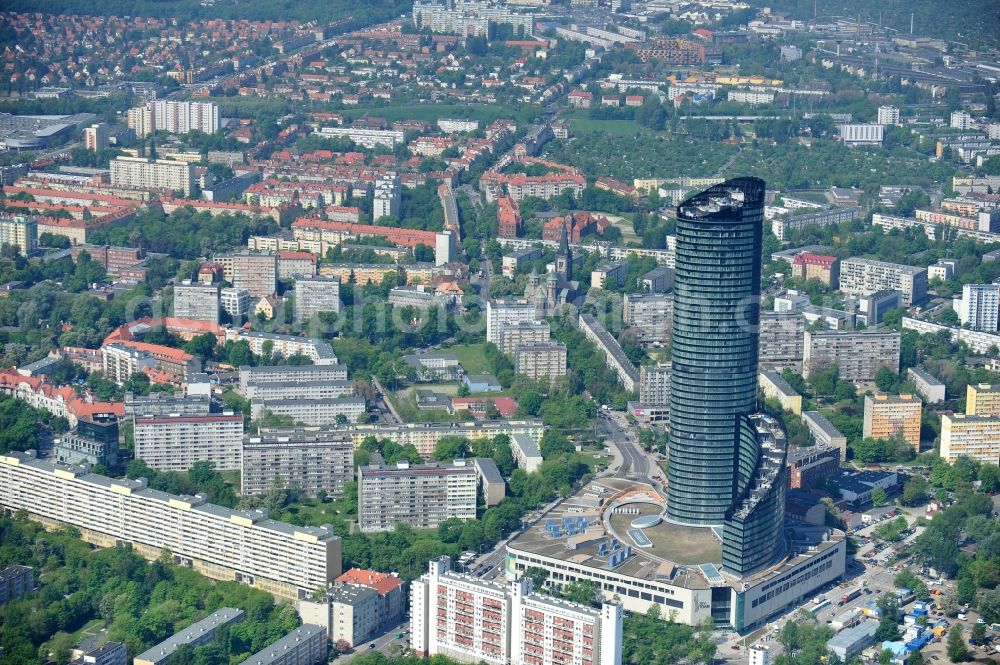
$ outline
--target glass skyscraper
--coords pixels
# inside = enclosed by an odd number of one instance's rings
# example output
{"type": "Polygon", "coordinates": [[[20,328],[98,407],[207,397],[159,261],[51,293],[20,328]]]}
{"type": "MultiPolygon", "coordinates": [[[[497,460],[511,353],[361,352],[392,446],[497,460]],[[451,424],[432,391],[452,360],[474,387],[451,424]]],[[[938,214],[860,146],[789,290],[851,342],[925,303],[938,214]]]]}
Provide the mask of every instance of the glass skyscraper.
{"type": "Polygon", "coordinates": [[[676,255],[672,344],[668,493],[668,518],[679,523],[693,525],[722,525],[736,490],[736,444],[740,415],[749,415],[755,411],[757,383],[759,306],[764,182],[756,178],[738,178],[712,187],[681,203],[677,209],[676,255]]]}
{"type": "Polygon", "coordinates": [[[673,522],[695,526],[723,526],[723,571],[739,576],[749,574],[769,564],[783,549],[785,439],[778,423],[767,416],[755,415],[758,373],[758,334],[764,181],[750,177],[733,179],[710,188],[682,202],[677,209],[677,223],[672,348],[667,517],[673,522]]]}

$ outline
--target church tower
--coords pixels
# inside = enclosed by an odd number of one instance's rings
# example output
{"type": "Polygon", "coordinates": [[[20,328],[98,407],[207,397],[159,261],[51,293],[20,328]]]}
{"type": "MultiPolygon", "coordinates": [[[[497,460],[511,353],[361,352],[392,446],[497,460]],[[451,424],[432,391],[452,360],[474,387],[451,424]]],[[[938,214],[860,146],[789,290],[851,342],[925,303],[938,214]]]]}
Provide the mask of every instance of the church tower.
{"type": "Polygon", "coordinates": [[[564,282],[569,282],[572,278],[572,254],[570,249],[565,225],[563,224],[558,248],[555,257],[555,267],[557,276],[564,282]]]}

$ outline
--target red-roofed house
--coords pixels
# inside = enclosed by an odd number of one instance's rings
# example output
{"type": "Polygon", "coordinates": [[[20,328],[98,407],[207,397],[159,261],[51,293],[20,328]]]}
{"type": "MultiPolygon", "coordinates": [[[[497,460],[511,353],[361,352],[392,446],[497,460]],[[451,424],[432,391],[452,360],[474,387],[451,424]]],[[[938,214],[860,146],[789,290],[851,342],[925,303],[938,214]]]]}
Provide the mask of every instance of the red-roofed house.
{"type": "Polygon", "coordinates": [[[452,397],[452,407],[455,412],[467,410],[478,420],[485,419],[489,414],[491,403],[496,409],[496,415],[506,419],[514,417],[517,412],[517,404],[514,399],[507,397],[452,397]]]}
{"type": "Polygon", "coordinates": [[[508,196],[501,196],[498,200],[498,216],[499,236],[503,238],[516,238],[520,236],[522,232],[522,219],[518,204],[508,196]]]}
{"type": "Polygon", "coordinates": [[[75,428],[79,418],[102,414],[113,414],[119,417],[124,417],[124,404],[119,402],[94,402],[90,395],[79,395],[69,386],[58,387],[48,382],[42,377],[27,377],[20,375],[14,367],[0,372],[0,392],[17,398],[36,408],[43,409],[56,416],[66,418],[71,428],[75,428]]]}
{"type": "Polygon", "coordinates": [[[817,279],[826,286],[832,288],[837,288],[839,283],[839,258],[832,256],[820,255],[804,252],[795,256],[792,263],[792,276],[799,279],[817,279]]]}

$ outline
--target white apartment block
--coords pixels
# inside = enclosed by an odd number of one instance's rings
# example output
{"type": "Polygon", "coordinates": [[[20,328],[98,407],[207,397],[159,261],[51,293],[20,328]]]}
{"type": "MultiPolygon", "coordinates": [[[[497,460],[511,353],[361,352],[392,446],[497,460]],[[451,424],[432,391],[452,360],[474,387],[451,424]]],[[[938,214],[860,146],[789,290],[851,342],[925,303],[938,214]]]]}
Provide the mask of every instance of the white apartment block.
{"type": "Polygon", "coordinates": [[[103,346],[101,352],[103,377],[121,386],[128,381],[133,374],[139,373],[146,369],[155,368],[156,362],[152,355],[147,352],[116,342],[103,346]]]}
{"type": "Polygon", "coordinates": [[[195,176],[195,168],[192,164],[169,160],[156,160],[140,157],[117,157],[110,162],[111,182],[112,186],[133,189],[158,189],[182,192],[184,196],[190,196],[197,180],[195,176]]]}
{"type": "Polygon", "coordinates": [[[531,320],[513,322],[503,325],[500,329],[498,348],[504,354],[513,355],[520,346],[547,342],[550,338],[550,324],[544,320],[539,321],[531,320]]]}
{"type": "Polygon", "coordinates": [[[245,616],[244,612],[238,608],[223,607],[201,620],[191,624],[161,642],[135,657],[132,665],[167,665],[171,660],[175,652],[182,647],[194,648],[208,643],[216,639],[218,629],[244,621],[245,616]]]}
{"type": "Polygon", "coordinates": [[[913,330],[921,334],[947,332],[952,341],[960,341],[966,343],[972,351],[985,355],[991,353],[991,348],[996,347],[1000,348],[1000,335],[992,332],[978,331],[957,327],[948,326],[910,317],[903,317],[902,326],[904,330],[913,330]]]}
{"type": "Polygon", "coordinates": [[[953,111],[950,116],[950,120],[949,124],[950,128],[958,129],[966,131],[974,127],[973,117],[967,111],[953,111]]]}
{"type": "Polygon", "coordinates": [[[880,106],[877,112],[877,124],[882,125],[900,125],[900,111],[898,107],[892,106],[880,106]]]}
{"type": "Polygon", "coordinates": [[[219,323],[220,300],[220,286],[216,284],[204,284],[186,280],[179,284],[175,284],[173,288],[173,309],[174,317],[179,318],[206,321],[213,323],[219,323]]]}
{"type": "Polygon", "coordinates": [[[515,372],[535,381],[545,380],[550,382],[567,374],[567,348],[562,342],[551,340],[546,341],[522,344],[517,346],[514,352],[515,366],[515,372]]]}
{"type": "Polygon", "coordinates": [[[441,118],[437,120],[437,125],[440,130],[445,133],[466,132],[474,132],[478,130],[479,126],[479,122],[475,120],[455,119],[449,119],[441,118]]]}
{"type": "Polygon", "coordinates": [[[247,659],[240,665],[319,665],[327,663],[329,659],[328,636],[325,628],[317,625],[305,624],[295,629],[283,637],[247,659]]]}
{"type": "Polygon", "coordinates": [[[236,581],[292,600],[312,593],[317,587],[331,584],[341,572],[341,540],[326,528],[300,527],[268,519],[265,511],[235,511],[205,502],[203,497],[177,496],[147,489],[144,481],[117,480],[91,473],[84,468],[38,460],[33,453],[12,452],[0,457],[0,505],[10,511],[25,510],[30,518],[52,528],[68,525],[78,528],[84,541],[103,547],[113,547],[122,542],[131,543],[136,552],[150,560],[157,560],[167,548],[177,564],[187,566],[212,579],[236,581]]]}
{"type": "Polygon", "coordinates": [[[395,220],[399,218],[401,205],[401,184],[397,174],[393,173],[380,176],[374,186],[373,213],[373,221],[377,222],[385,216],[395,220]]]}
{"type": "Polygon", "coordinates": [[[183,416],[173,415],[153,417],[137,417],[134,422],[134,445],[135,457],[142,460],[151,468],[161,471],[186,471],[197,461],[212,461],[218,471],[239,471],[241,465],[240,460],[243,432],[243,415],[230,413],[202,416],[183,416]]]}
{"type": "Polygon", "coordinates": [[[239,367],[240,379],[240,391],[248,399],[253,399],[258,396],[257,390],[267,384],[276,384],[283,385],[296,384],[344,382],[348,379],[346,366],[334,364],[317,364],[315,365],[301,365],[243,366],[239,367]]]}
{"type": "MultiPolygon", "coordinates": [[[[447,436],[458,436],[476,440],[487,438],[491,439],[500,434],[504,434],[510,437],[517,435],[525,435],[537,444],[544,433],[544,426],[541,420],[531,419],[527,420],[508,420],[461,422],[448,423],[442,422],[391,424],[363,424],[347,425],[336,428],[350,434],[357,448],[367,436],[374,436],[379,439],[388,438],[402,446],[413,445],[421,456],[427,458],[431,457],[440,438],[447,436]]],[[[271,431],[265,427],[264,432],[271,431]]]]}
{"type": "Polygon", "coordinates": [[[263,416],[265,412],[280,416],[286,416],[292,418],[294,422],[310,426],[318,426],[333,425],[339,422],[356,423],[360,417],[366,413],[366,403],[364,399],[352,397],[312,399],[296,398],[257,400],[252,401],[252,418],[257,419],[263,416]]]}
{"type": "Polygon", "coordinates": [[[591,272],[591,288],[597,289],[614,288],[622,286],[624,284],[628,274],[628,264],[625,260],[606,264],[591,272]]]}
{"type": "Polygon", "coordinates": [[[963,294],[961,300],[954,300],[954,306],[962,325],[978,331],[997,332],[1000,327],[1000,284],[968,284],[963,286],[963,294]]]}
{"type": "Polygon", "coordinates": [[[358,521],[360,530],[364,532],[392,531],[397,523],[404,523],[416,529],[435,528],[447,519],[476,520],[477,490],[477,472],[473,465],[463,460],[456,460],[452,463],[411,465],[405,461],[393,465],[363,466],[358,468],[358,521]]]}
{"type": "Polygon", "coordinates": [[[845,145],[881,145],[884,139],[884,126],[880,124],[845,124],[840,126],[840,135],[841,139],[845,145]]]}
{"type": "Polygon", "coordinates": [[[727,93],[728,101],[748,104],[753,106],[773,103],[774,99],[774,93],[770,92],[747,90],[732,90],[727,93]]]}
{"type": "Polygon", "coordinates": [[[617,603],[605,603],[598,609],[533,592],[530,579],[524,578],[505,585],[451,572],[449,559],[443,557],[429,562],[429,572],[411,584],[411,647],[418,656],[442,655],[464,663],[476,663],[532,665],[560,665],[567,663],[586,665],[622,665],[622,606],[617,603]]]}
{"type": "Polygon", "coordinates": [[[895,290],[901,292],[903,305],[909,307],[926,299],[927,293],[927,274],[926,269],[918,267],[859,258],[850,258],[841,262],[840,271],[840,291],[847,295],[858,296],[866,296],[882,290],[895,290]]]}
{"type": "Polygon", "coordinates": [[[640,367],[639,396],[639,404],[643,406],[668,406],[670,401],[670,379],[671,363],[667,362],[654,365],[645,365],[640,367]]]}
{"type": "Polygon", "coordinates": [[[317,134],[325,138],[346,138],[357,144],[371,149],[381,145],[393,150],[397,144],[403,144],[405,140],[404,132],[393,130],[381,130],[347,127],[322,127],[317,134]]]}
{"type": "Polygon", "coordinates": [[[951,415],[942,415],[941,426],[941,439],[940,456],[949,463],[953,463],[961,456],[966,456],[986,464],[1000,464],[1000,417],[955,414],[951,415]]]}
{"type": "Polygon", "coordinates": [[[505,326],[522,322],[530,322],[542,319],[542,314],[533,302],[521,301],[488,300],[486,308],[486,341],[494,343],[499,347],[502,341],[502,331],[505,326]]]}
{"type": "Polygon", "coordinates": [[[641,344],[664,345],[670,340],[673,308],[673,298],[670,294],[638,293],[636,294],[626,294],[623,299],[623,318],[625,325],[633,329],[636,334],[636,340],[641,344]]]}
{"type": "Polygon", "coordinates": [[[946,386],[938,379],[924,370],[918,367],[912,367],[907,369],[907,379],[913,383],[917,391],[926,403],[930,404],[942,402],[946,400],[945,390],[946,386]]]}
{"type": "Polygon", "coordinates": [[[336,313],[340,311],[340,281],[338,277],[310,276],[296,278],[294,291],[295,297],[294,311],[296,321],[304,322],[321,312],[331,312],[336,313]]]}
{"type": "Polygon", "coordinates": [[[338,361],[331,345],[327,342],[321,339],[251,331],[233,328],[227,328],[226,333],[227,340],[246,340],[253,354],[264,355],[264,345],[270,343],[271,351],[274,356],[281,356],[287,358],[294,355],[301,355],[307,357],[316,365],[337,365],[338,361]]]}
{"type": "Polygon", "coordinates": [[[354,447],[352,439],[342,432],[327,430],[306,431],[300,428],[286,428],[243,438],[241,478],[241,494],[261,495],[270,491],[276,481],[287,487],[295,484],[311,496],[322,490],[330,497],[343,497],[345,484],[352,481],[354,476],[354,447]]]}
{"type": "Polygon", "coordinates": [[[156,131],[164,131],[175,134],[185,134],[195,130],[210,134],[217,132],[220,127],[220,116],[218,106],[212,103],[161,100],[149,102],[146,106],[130,109],[128,113],[128,123],[138,137],[142,138],[156,131]]]}
{"type": "MultiPolygon", "coordinates": [[[[791,233],[811,226],[830,226],[839,224],[859,218],[862,208],[850,206],[797,215],[781,215],[774,218],[771,222],[772,233],[780,240],[788,240],[791,233]]],[[[790,205],[788,200],[786,198],[786,205],[790,205]]]]}
{"type": "Polygon", "coordinates": [[[521,434],[516,434],[510,437],[510,442],[512,454],[518,467],[528,473],[532,473],[539,470],[543,460],[537,443],[528,436],[521,434]]]}
{"type": "Polygon", "coordinates": [[[591,314],[579,314],[579,327],[585,335],[605,357],[606,365],[616,373],[625,390],[631,393],[637,389],[639,381],[639,374],[632,362],[627,358],[618,342],[591,314]]]}
{"type": "Polygon", "coordinates": [[[250,382],[243,393],[245,398],[256,401],[260,400],[265,401],[283,399],[303,399],[307,400],[328,399],[353,396],[354,390],[354,382],[346,380],[315,380],[311,381],[297,380],[293,378],[287,381],[259,382],[250,382]]]}
{"type": "Polygon", "coordinates": [[[252,300],[250,294],[244,289],[233,287],[228,287],[220,289],[220,303],[221,309],[229,315],[233,322],[239,323],[244,316],[250,311],[252,300]]]}
{"type": "Polygon", "coordinates": [[[830,331],[804,332],[803,376],[807,378],[812,374],[822,371],[831,365],[837,365],[840,378],[857,384],[873,382],[878,369],[885,367],[898,373],[900,360],[901,334],[894,332],[865,331],[830,331]]]}

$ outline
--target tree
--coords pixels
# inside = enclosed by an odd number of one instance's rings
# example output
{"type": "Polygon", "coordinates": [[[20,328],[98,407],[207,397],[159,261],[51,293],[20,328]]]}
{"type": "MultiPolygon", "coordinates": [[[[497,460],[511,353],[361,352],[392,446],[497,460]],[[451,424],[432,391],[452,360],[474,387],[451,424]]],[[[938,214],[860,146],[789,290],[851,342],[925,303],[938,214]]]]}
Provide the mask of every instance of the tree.
{"type": "Polygon", "coordinates": [[[890,392],[894,389],[898,379],[898,375],[887,367],[881,367],[876,373],[875,378],[875,382],[878,388],[883,392],[890,392]]]}
{"type": "Polygon", "coordinates": [[[915,474],[908,479],[904,484],[901,499],[902,505],[913,506],[923,503],[927,499],[930,488],[928,483],[923,476],[915,474]]]}
{"type": "Polygon", "coordinates": [[[1000,622],[1000,587],[989,590],[985,590],[980,594],[978,608],[983,619],[988,623],[996,623],[1000,622]]]}
{"type": "Polygon", "coordinates": [[[990,494],[997,493],[1000,489],[1000,466],[993,464],[985,464],[979,469],[978,478],[981,483],[981,491],[990,494]]]}
{"type": "Polygon", "coordinates": [[[973,626],[970,636],[970,638],[976,645],[980,645],[984,643],[986,635],[986,623],[978,623],[973,626]]]}
{"type": "Polygon", "coordinates": [[[968,654],[968,649],[962,636],[963,629],[961,623],[955,623],[949,630],[947,641],[947,654],[950,660],[954,663],[964,662],[968,654]]]}
{"type": "Polygon", "coordinates": [[[531,566],[527,568],[524,573],[524,576],[529,578],[532,582],[533,588],[537,591],[541,591],[544,587],[544,585],[548,578],[548,572],[543,568],[531,566]]]}
{"type": "Polygon", "coordinates": [[[888,499],[885,490],[881,488],[875,488],[872,492],[872,501],[875,506],[881,506],[885,505],[888,499]]]}
{"type": "Polygon", "coordinates": [[[900,635],[898,628],[898,603],[895,594],[891,593],[883,593],[876,602],[881,613],[879,624],[875,637],[877,642],[886,641],[892,641],[898,639],[900,635]]]}
{"type": "Polygon", "coordinates": [[[599,588],[596,582],[588,580],[578,580],[565,585],[562,589],[560,595],[564,598],[573,602],[585,605],[595,605],[599,596],[599,588]]]}

